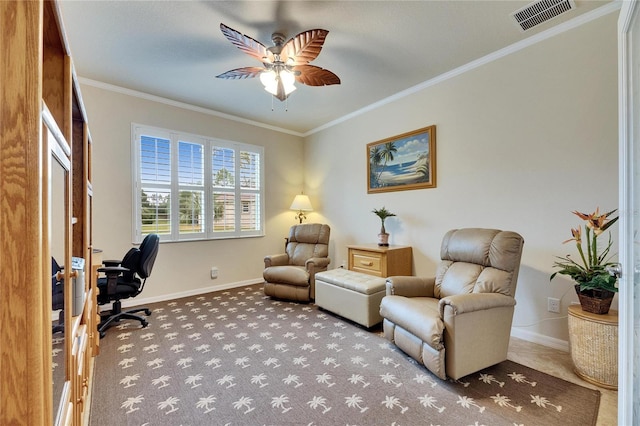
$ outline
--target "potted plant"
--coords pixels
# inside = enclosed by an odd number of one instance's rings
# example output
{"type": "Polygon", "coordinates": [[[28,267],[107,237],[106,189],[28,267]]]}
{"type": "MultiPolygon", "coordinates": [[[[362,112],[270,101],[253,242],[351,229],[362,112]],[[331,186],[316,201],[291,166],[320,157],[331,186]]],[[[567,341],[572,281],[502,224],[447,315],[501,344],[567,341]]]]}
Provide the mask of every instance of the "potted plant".
{"type": "Polygon", "coordinates": [[[385,224],[385,218],[396,216],[395,214],[390,212],[383,206],[381,209],[375,209],[371,211],[378,216],[381,220],[381,229],[378,235],[378,246],[389,246],[388,241],[389,234],[386,233],[385,224]]]}
{"type": "Polygon", "coordinates": [[[586,255],[583,246],[583,237],[581,227],[571,229],[572,238],[563,242],[563,244],[574,240],[579,256],[576,260],[569,254],[558,258],[553,267],[559,269],[550,276],[550,281],[558,274],[567,275],[575,281],[575,289],[579,297],[582,309],[588,312],[603,314],[607,313],[614,295],[618,290],[617,285],[617,277],[609,272],[608,268],[617,264],[610,260],[609,253],[612,245],[611,234],[608,234],[608,242],[600,252],[598,245],[598,237],[617,221],[618,217],[612,218],[610,217],[616,210],[600,215],[598,207],[593,213],[587,214],[574,211],[573,213],[586,222],[584,226],[584,240],[586,248],[586,255]]]}

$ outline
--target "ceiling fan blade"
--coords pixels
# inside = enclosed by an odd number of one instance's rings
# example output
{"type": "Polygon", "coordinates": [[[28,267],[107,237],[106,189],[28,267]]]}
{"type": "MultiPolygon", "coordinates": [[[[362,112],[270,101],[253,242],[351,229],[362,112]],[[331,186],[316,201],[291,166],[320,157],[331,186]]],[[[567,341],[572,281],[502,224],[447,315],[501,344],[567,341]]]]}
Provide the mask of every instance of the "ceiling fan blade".
{"type": "Polygon", "coordinates": [[[314,60],[319,54],[321,50],[328,32],[327,30],[319,29],[313,29],[301,33],[290,39],[283,47],[281,56],[284,63],[289,58],[293,59],[293,65],[300,65],[308,63],[314,60]]]}
{"type": "Polygon", "coordinates": [[[269,58],[270,63],[273,61],[273,54],[267,50],[267,49],[262,43],[235,30],[221,23],[220,26],[221,31],[230,42],[244,52],[261,62],[264,62],[265,57],[269,58]]]}
{"type": "Polygon", "coordinates": [[[239,68],[231,70],[216,76],[216,78],[229,79],[243,79],[252,78],[257,76],[266,69],[259,67],[242,67],[244,68],[239,68]]]}
{"type": "Polygon", "coordinates": [[[332,72],[323,68],[311,65],[300,65],[294,67],[294,71],[300,71],[300,74],[296,76],[296,81],[309,86],[321,86],[339,84],[341,83],[340,78],[332,72]]]}

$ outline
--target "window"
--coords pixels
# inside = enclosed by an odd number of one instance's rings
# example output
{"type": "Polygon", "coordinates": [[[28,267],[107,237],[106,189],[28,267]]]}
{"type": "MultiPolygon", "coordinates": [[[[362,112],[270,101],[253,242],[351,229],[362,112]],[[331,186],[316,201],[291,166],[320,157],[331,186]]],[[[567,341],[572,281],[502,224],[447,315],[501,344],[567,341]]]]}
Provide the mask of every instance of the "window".
{"type": "Polygon", "coordinates": [[[191,135],[134,124],[132,128],[133,140],[132,144],[134,203],[134,241],[139,242],[149,233],[158,233],[163,241],[177,241],[203,239],[232,238],[263,235],[263,147],[191,135]]]}

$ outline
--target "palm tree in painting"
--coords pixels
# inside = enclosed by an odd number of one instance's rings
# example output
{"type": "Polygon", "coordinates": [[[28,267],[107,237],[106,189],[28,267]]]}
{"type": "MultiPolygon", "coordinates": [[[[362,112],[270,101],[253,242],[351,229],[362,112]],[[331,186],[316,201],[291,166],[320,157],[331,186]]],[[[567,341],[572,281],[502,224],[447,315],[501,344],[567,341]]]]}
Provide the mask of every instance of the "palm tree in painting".
{"type": "Polygon", "coordinates": [[[429,180],[429,167],[428,162],[424,164],[420,165],[416,170],[417,173],[421,175],[420,180],[420,181],[424,182],[428,182],[429,180]]]}
{"type": "Polygon", "coordinates": [[[376,178],[376,182],[377,186],[381,186],[380,182],[380,178],[382,173],[386,167],[388,162],[394,160],[394,155],[398,150],[396,146],[395,147],[395,142],[386,142],[380,153],[380,159],[384,161],[384,162],[380,168],[378,174],[376,178]]]}
{"type": "Polygon", "coordinates": [[[381,164],[382,159],[381,156],[381,149],[379,145],[378,145],[371,148],[369,152],[370,162],[370,177],[369,175],[370,184],[373,188],[375,181],[377,187],[377,183],[376,174],[381,164]]]}

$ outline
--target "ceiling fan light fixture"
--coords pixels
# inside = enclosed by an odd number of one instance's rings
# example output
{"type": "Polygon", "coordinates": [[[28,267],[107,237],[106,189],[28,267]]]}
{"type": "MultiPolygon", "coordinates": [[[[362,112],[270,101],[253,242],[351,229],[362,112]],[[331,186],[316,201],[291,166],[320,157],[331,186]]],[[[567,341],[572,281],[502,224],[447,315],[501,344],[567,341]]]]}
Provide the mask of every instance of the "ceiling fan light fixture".
{"type": "Polygon", "coordinates": [[[284,91],[286,97],[291,93],[296,90],[295,84],[295,77],[292,72],[285,69],[280,69],[276,70],[273,69],[262,72],[260,75],[260,79],[266,91],[276,97],[278,93],[278,82],[281,81],[284,91]]]}
{"type": "Polygon", "coordinates": [[[323,86],[340,84],[340,78],[330,71],[310,64],[319,54],[329,31],[321,29],[314,29],[305,31],[291,38],[285,43],[285,35],[278,33],[273,33],[272,38],[274,45],[268,48],[260,42],[233,29],[221,23],[220,27],[223,34],[230,42],[244,52],[261,62],[264,68],[254,67],[246,67],[234,69],[221,74],[215,77],[234,80],[248,78],[259,77],[266,91],[270,93],[280,101],[285,101],[292,92],[296,90],[295,82],[310,86],[323,86]]]}

